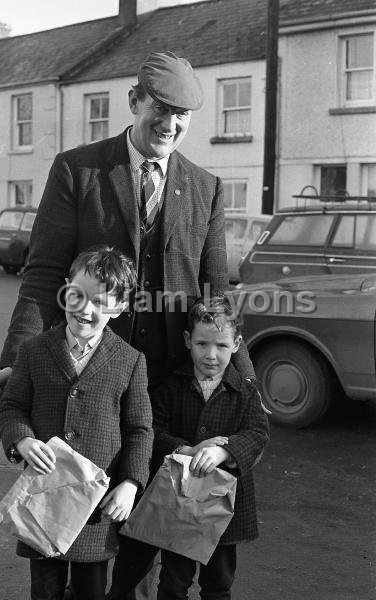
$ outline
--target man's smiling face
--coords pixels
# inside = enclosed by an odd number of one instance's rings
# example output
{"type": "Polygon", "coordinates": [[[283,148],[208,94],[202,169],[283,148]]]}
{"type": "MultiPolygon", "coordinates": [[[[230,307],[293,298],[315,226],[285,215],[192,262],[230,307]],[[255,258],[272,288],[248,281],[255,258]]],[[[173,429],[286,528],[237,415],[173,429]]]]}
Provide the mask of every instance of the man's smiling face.
{"type": "Polygon", "coordinates": [[[136,149],[146,158],[151,159],[159,159],[168,155],[179,146],[185,135],[189,126],[192,111],[178,108],[174,108],[158,102],[147,94],[143,100],[138,99],[133,89],[129,97],[130,108],[135,117],[133,127],[131,131],[131,140],[136,149]]]}

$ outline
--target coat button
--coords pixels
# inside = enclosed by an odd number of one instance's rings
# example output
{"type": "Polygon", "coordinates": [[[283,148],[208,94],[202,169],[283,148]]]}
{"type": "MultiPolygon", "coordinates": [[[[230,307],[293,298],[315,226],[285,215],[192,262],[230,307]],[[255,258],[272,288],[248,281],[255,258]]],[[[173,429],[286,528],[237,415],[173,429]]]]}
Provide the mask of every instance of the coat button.
{"type": "Polygon", "coordinates": [[[205,433],[207,430],[208,429],[204,426],[201,426],[200,429],[200,433],[205,433]]]}
{"type": "Polygon", "coordinates": [[[148,331],[144,328],[143,327],[140,331],[140,335],[144,337],[145,335],[146,337],[147,332],[148,331]]]}
{"type": "Polygon", "coordinates": [[[145,281],[144,282],[144,287],[147,288],[150,286],[150,282],[151,281],[147,280],[145,281]]]}
{"type": "Polygon", "coordinates": [[[180,189],[175,189],[174,191],[175,195],[180,196],[181,192],[180,189]]]}
{"type": "Polygon", "coordinates": [[[151,256],[149,253],[145,255],[145,260],[149,261],[150,259],[151,261],[151,256]]]}
{"type": "Polygon", "coordinates": [[[64,436],[67,441],[70,441],[74,439],[76,435],[75,432],[71,431],[67,431],[64,436]]]}
{"type": "Polygon", "coordinates": [[[77,397],[78,393],[78,389],[77,388],[73,388],[70,392],[69,396],[73,398],[76,397],[77,397]]]}

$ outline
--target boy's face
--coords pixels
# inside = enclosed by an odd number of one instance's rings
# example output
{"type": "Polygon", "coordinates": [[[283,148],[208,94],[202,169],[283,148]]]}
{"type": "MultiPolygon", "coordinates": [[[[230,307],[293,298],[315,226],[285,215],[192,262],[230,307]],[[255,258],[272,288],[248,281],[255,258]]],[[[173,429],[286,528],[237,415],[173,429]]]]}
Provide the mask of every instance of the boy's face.
{"type": "Polygon", "coordinates": [[[224,326],[220,331],[214,323],[207,323],[197,322],[194,326],[190,335],[188,331],[184,331],[185,344],[190,351],[193,362],[197,372],[204,378],[210,378],[222,375],[230,361],[231,355],[237,351],[241,340],[241,336],[234,337],[234,329],[230,326],[224,326]]]}
{"type": "Polygon", "coordinates": [[[71,332],[78,340],[84,344],[93,337],[102,331],[110,318],[117,318],[124,308],[123,304],[117,302],[114,295],[106,292],[105,285],[89,274],[80,269],[74,277],[72,281],[68,282],[65,299],[66,303],[65,313],[67,322],[71,332]]]}

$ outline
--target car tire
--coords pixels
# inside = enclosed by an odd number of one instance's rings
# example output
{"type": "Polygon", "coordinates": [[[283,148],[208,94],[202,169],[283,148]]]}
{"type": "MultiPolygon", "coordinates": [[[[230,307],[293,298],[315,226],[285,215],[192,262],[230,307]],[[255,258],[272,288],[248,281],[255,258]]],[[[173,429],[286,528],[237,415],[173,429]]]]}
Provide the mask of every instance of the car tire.
{"type": "Polygon", "coordinates": [[[10,274],[17,274],[18,270],[19,272],[19,268],[18,266],[8,265],[3,265],[3,270],[4,268],[5,273],[10,274]]]}
{"type": "Polygon", "coordinates": [[[252,357],[255,369],[264,403],[271,410],[270,420],[278,424],[298,428],[305,427],[314,423],[325,413],[330,403],[332,386],[332,377],[327,363],[318,353],[303,342],[287,339],[277,340],[262,346],[252,357]]]}

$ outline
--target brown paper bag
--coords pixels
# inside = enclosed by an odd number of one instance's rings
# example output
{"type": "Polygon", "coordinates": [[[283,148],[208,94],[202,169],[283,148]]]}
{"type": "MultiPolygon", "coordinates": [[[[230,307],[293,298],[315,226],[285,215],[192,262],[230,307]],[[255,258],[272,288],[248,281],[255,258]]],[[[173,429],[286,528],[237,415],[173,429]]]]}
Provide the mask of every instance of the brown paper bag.
{"type": "Polygon", "coordinates": [[[234,476],[218,468],[204,477],[194,477],[189,470],[191,457],[177,454],[173,454],[165,457],[164,462],[128,520],[120,530],[120,533],[144,542],[169,550],[205,564],[207,564],[222,535],[233,516],[237,481],[234,476]]]}
{"type": "Polygon", "coordinates": [[[56,454],[56,469],[50,474],[38,474],[29,465],[21,474],[7,494],[0,502],[0,523],[8,524],[16,537],[47,557],[53,557],[66,553],[84,526],[87,520],[108,489],[109,480],[104,471],[89,460],[78,453],[58,437],[52,437],[47,444],[56,454]]]}

